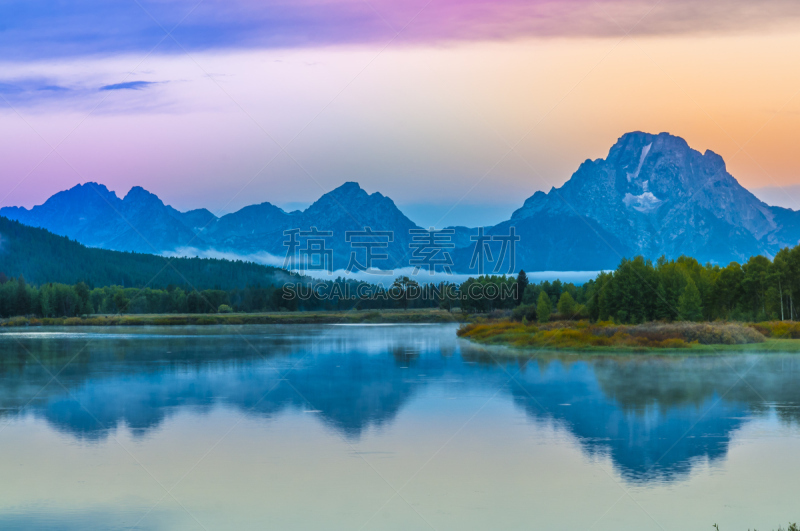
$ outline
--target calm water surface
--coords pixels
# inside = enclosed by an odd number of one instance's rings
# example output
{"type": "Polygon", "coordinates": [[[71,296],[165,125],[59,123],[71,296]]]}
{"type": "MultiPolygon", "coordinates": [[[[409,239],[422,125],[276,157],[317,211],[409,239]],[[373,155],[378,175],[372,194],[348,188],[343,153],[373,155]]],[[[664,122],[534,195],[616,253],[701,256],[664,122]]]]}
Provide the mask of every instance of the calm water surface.
{"type": "Polygon", "coordinates": [[[707,530],[716,521],[724,531],[774,528],[800,516],[800,356],[785,354],[706,356],[541,356],[520,362],[457,339],[453,325],[411,326],[294,326],[108,329],[19,330],[0,332],[0,529],[443,530],[707,530]]]}

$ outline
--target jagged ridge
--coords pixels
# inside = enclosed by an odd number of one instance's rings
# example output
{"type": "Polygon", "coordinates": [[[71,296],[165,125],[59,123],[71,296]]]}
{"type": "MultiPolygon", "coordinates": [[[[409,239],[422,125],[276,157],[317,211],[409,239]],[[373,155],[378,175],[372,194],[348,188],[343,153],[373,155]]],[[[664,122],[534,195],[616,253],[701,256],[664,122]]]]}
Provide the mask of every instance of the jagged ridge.
{"type": "MultiPolygon", "coordinates": [[[[489,235],[507,234],[513,226],[521,238],[517,248],[516,270],[591,270],[615,268],[622,256],[642,255],[654,259],[662,255],[672,258],[682,255],[723,264],[758,254],[774,255],[782,246],[796,245],[800,236],[800,213],[765,204],[744,188],[727,171],[723,158],[712,151],[696,152],[681,138],[665,133],[657,135],[635,132],[623,135],[610,150],[606,159],[586,160],[563,186],[532,195],[508,220],[486,230],[489,235]]],[[[391,199],[379,193],[368,194],[356,182],[347,182],[321,197],[306,210],[288,213],[271,203],[255,204],[219,218],[204,208],[181,213],[141,187],[134,187],[122,200],[100,183],[87,183],[56,194],[42,205],[29,209],[10,207],[0,209],[1,215],[75,239],[86,245],[116,250],[156,253],[210,249],[247,255],[266,252],[280,257],[286,253],[283,231],[291,229],[334,231],[329,243],[334,252],[334,269],[346,268],[352,250],[344,232],[371,229],[394,232],[395,237],[388,250],[389,259],[373,264],[386,270],[408,266],[410,229],[419,228],[396,207],[391,199]]],[[[473,243],[469,238],[478,230],[456,227],[455,271],[468,272],[473,243]]],[[[500,244],[493,244],[495,256],[500,244]]]]}

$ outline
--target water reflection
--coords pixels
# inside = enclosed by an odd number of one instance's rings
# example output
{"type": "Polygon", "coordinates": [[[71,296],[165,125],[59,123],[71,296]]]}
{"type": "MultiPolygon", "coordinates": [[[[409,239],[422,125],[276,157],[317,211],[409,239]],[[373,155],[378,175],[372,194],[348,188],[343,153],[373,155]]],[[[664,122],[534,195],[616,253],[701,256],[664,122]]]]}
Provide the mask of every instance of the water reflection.
{"type": "Polygon", "coordinates": [[[57,334],[0,334],[0,415],[9,419],[30,414],[77,439],[100,442],[122,424],[144,438],[182,408],[204,411],[221,404],[237,408],[249,416],[267,419],[288,413],[311,412],[333,431],[350,440],[358,440],[366,430],[389,428],[401,409],[415,398],[424,402],[429,391],[436,390],[456,398],[477,393],[507,397],[533,421],[551,422],[572,434],[589,456],[609,456],[619,472],[632,482],[667,481],[683,478],[697,462],[715,462],[726,455],[732,434],[752,418],[774,411],[783,424],[800,424],[800,365],[792,355],[736,355],[721,357],[542,357],[524,361],[497,358],[493,352],[455,339],[453,326],[363,327],[270,327],[253,328],[142,329],[116,333],[98,330],[57,334]]]}

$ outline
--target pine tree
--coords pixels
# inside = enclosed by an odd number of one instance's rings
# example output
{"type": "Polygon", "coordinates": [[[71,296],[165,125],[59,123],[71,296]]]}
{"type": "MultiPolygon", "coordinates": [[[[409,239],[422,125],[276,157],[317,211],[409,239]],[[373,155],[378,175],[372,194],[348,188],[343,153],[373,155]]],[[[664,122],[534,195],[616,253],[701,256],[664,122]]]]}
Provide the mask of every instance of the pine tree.
{"type": "Polygon", "coordinates": [[[673,309],[671,308],[667,293],[664,286],[660,281],[656,289],[655,314],[655,318],[660,321],[671,321],[673,317],[673,309]]]}
{"type": "Polygon", "coordinates": [[[18,279],[15,310],[16,315],[26,315],[30,313],[30,298],[24,277],[21,274],[18,279]]]}
{"type": "Polygon", "coordinates": [[[74,290],[76,295],[80,302],[80,307],[78,311],[83,314],[88,314],[92,313],[91,304],[89,298],[89,293],[90,291],[87,285],[83,282],[80,282],[74,286],[74,290]]]}
{"type": "Polygon", "coordinates": [[[49,317],[54,315],[54,308],[52,290],[52,284],[48,284],[40,287],[40,291],[39,298],[40,296],[41,315],[44,317],[49,317]]]}
{"type": "Polygon", "coordinates": [[[687,278],[687,283],[682,294],[679,299],[678,304],[678,309],[679,319],[683,321],[698,321],[702,320],[702,301],[698,290],[694,282],[691,278],[687,278]]]}
{"type": "Polygon", "coordinates": [[[545,323],[549,321],[552,310],[552,305],[550,300],[546,292],[543,289],[540,293],[537,303],[537,315],[539,323],[545,323]]]}
{"type": "Polygon", "coordinates": [[[526,274],[524,270],[520,270],[516,281],[517,287],[517,299],[516,304],[520,305],[522,302],[525,290],[529,284],[529,281],[526,274]]]}

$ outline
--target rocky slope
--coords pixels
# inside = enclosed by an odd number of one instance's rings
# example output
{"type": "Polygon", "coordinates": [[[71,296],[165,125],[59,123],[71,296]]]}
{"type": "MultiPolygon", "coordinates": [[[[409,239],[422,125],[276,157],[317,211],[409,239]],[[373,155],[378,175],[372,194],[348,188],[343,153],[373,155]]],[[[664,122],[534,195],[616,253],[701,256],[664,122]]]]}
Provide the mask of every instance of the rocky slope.
{"type": "MultiPolygon", "coordinates": [[[[320,231],[333,231],[333,236],[325,239],[326,247],[333,251],[333,269],[347,268],[352,248],[345,238],[346,231],[363,231],[367,226],[376,231],[393,231],[395,236],[386,249],[375,249],[375,254],[387,254],[389,258],[373,263],[373,267],[390,269],[407,260],[410,239],[409,230],[417,227],[395,205],[392,200],[378,193],[368,194],[356,183],[348,182],[326,194],[304,211],[287,212],[269,203],[248,206],[236,212],[218,218],[207,210],[200,209],[182,213],[164,203],[156,196],[140,187],[134,187],[122,200],[100,183],[87,183],[56,194],[43,204],[32,208],[8,207],[0,209],[0,215],[27,225],[46,229],[56,234],[69,237],[88,246],[114,250],[157,254],[164,253],[192,254],[199,250],[212,250],[243,255],[252,255],[266,252],[282,258],[286,253],[284,231],[294,229],[309,231],[314,226],[320,231]]],[[[360,263],[365,263],[363,248],[357,251],[360,263]]],[[[305,239],[300,237],[301,247],[305,247],[305,239]]]]}
{"type": "MultiPolygon", "coordinates": [[[[685,254],[703,261],[725,264],[731,261],[742,261],[755,254],[774,254],[782,246],[797,244],[800,213],[766,205],[738,183],[728,172],[722,158],[708,149],[704,154],[692,149],[682,138],[663,133],[656,135],[636,132],[623,135],[611,149],[607,159],[586,160],[568,182],[548,193],[538,192],[528,199],[508,222],[498,225],[495,230],[515,226],[522,230],[536,229],[544,234],[539,239],[552,245],[566,245],[577,240],[589,248],[592,240],[601,241],[593,258],[587,255],[587,269],[614,266],[622,255],[642,254],[650,259],[665,255],[670,258],[685,254]],[[578,218],[584,222],[584,230],[579,229],[572,218],[578,218]]],[[[559,253],[555,263],[569,262],[569,254],[559,253]]]]}
{"type": "MultiPolygon", "coordinates": [[[[783,246],[795,246],[800,238],[800,213],[764,204],[729,175],[722,157],[708,150],[704,154],[690,148],[684,139],[665,133],[656,135],[636,132],[623,135],[603,159],[585,161],[562,187],[535,193],[506,221],[485,230],[489,236],[507,235],[513,226],[519,238],[515,270],[593,270],[614,268],[622,258],[641,254],[654,260],[663,254],[671,259],[683,254],[720,264],[744,260],[755,254],[773,255],[783,246]]],[[[411,229],[419,228],[398,209],[391,199],[378,193],[368,194],[357,183],[349,182],[324,195],[304,211],[287,212],[269,203],[255,204],[219,218],[204,209],[181,213],[140,187],[134,187],[122,200],[101,184],[87,183],[52,196],[48,201],[29,210],[16,207],[0,208],[0,215],[71,238],[91,247],[150,253],[176,252],[191,253],[196,249],[251,255],[266,252],[281,258],[286,254],[284,231],[291,229],[333,231],[333,237],[326,239],[326,247],[333,250],[333,269],[345,269],[353,249],[345,239],[345,232],[370,229],[395,233],[388,249],[375,249],[390,258],[372,264],[385,270],[409,266],[411,229]]],[[[452,253],[456,272],[476,272],[469,265],[475,243],[469,239],[478,230],[457,226],[452,253]]],[[[496,259],[501,247],[499,242],[490,245],[496,259]]],[[[363,248],[357,251],[360,260],[364,255],[363,248]]],[[[508,271],[508,260],[500,270],[508,271]]]]}
{"type": "Polygon", "coordinates": [[[190,213],[183,214],[165,204],[156,196],[139,187],[133,187],[124,198],[120,199],[102,184],[87,183],[56,194],[44,203],[29,210],[17,207],[0,208],[0,215],[27,225],[46,229],[53,233],[71,238],[87,246],[115,250],[158,254],[173,247],[176,242],[190,242],[195,236],[194,231],[182,221],[193,218],[190,213]]]}

